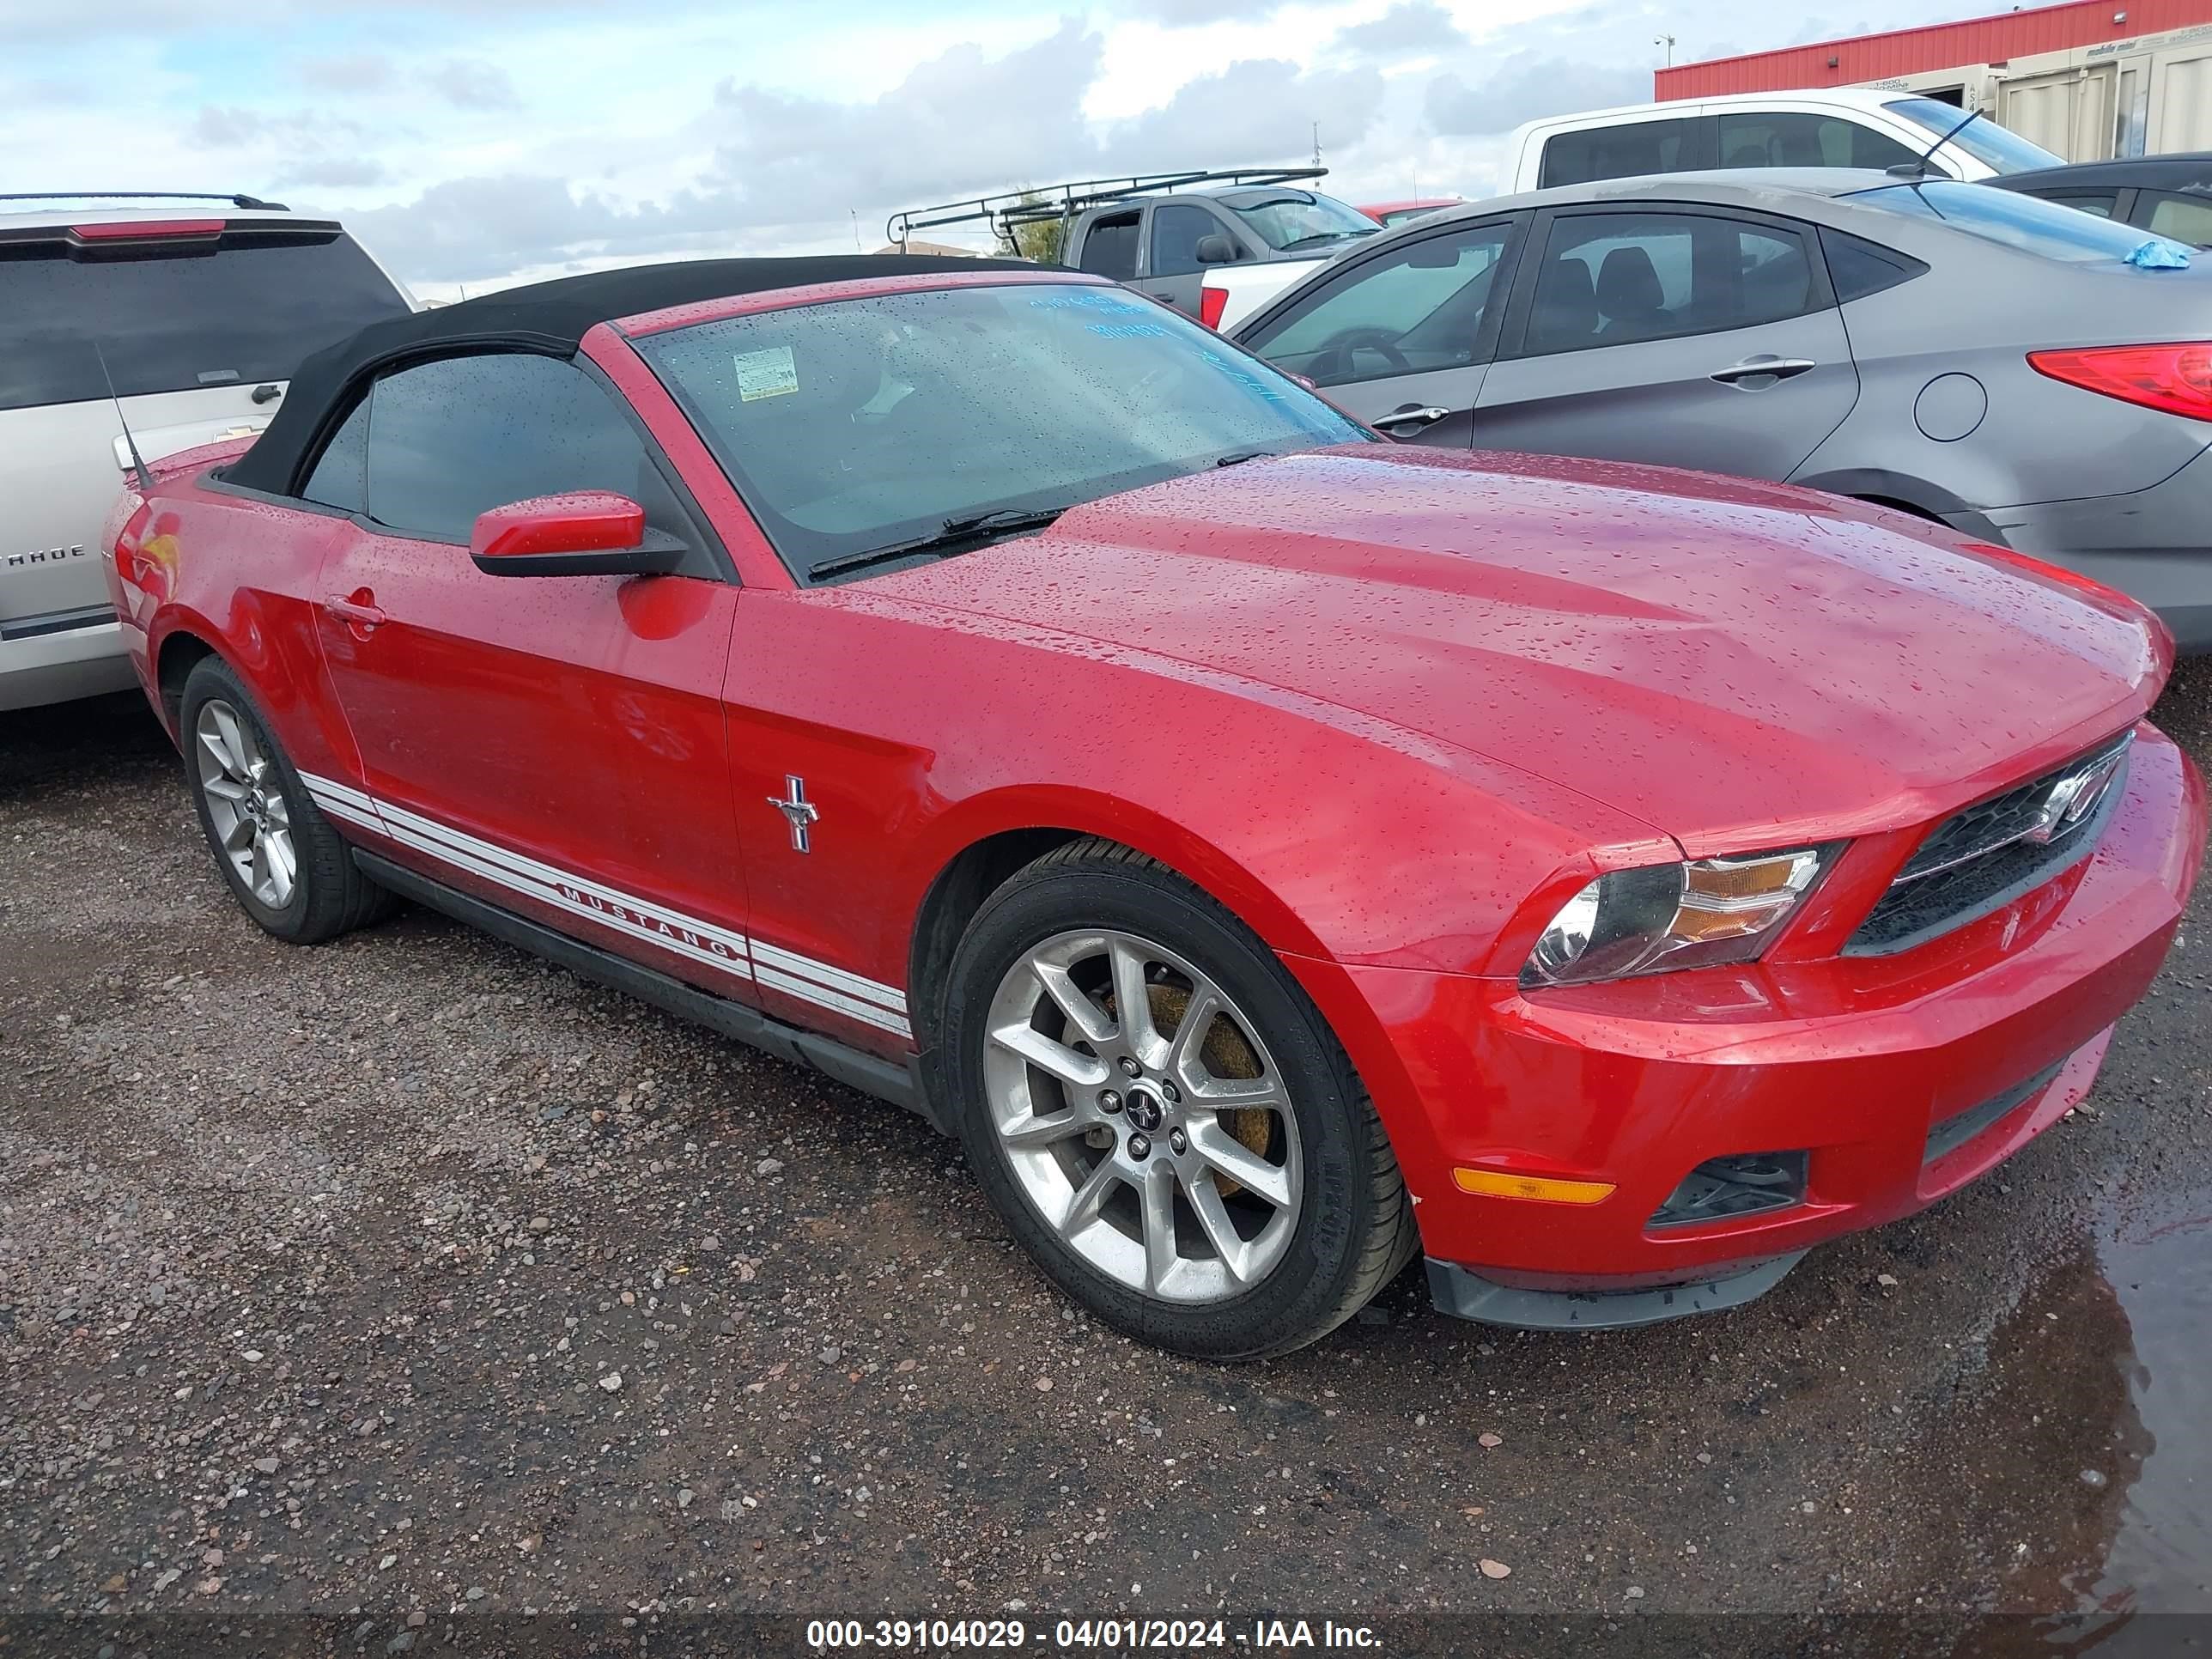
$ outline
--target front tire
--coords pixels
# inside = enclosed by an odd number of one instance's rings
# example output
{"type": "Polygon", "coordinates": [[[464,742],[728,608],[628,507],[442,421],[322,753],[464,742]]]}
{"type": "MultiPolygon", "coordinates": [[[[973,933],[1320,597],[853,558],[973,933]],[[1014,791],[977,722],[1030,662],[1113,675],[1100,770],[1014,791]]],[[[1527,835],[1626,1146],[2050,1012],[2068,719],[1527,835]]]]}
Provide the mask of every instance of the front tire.
{"type": "Polygon", "coordinates": [[[1272,952],[1231,915],[1168,868],[1122,846],[1086,839],[1040,857],[991,896],[963,934],[951,968],[946,1032],[960,1136],[988,1197],[1020,1243],[1060,1288],[1119,1330],[1183,1355],[1224,1360],[1268,1358],[1310,1343],[1350,1317],[1411,1258],[1417,1237],[1404,1182],[1374,1110],[1325,1022],[1272,952]]]}
{"type": "Polygon", "coordinates": [[[390,908],[392,896],[358,870],[344,842],[313,801],[240,680],[219,658],[207,657],[193,666],[182,690],[179,727],[187,776],[201,825],[225,880],[242,908],[269,934],[295,944],[319,944],[374,920],[390,908]]]}

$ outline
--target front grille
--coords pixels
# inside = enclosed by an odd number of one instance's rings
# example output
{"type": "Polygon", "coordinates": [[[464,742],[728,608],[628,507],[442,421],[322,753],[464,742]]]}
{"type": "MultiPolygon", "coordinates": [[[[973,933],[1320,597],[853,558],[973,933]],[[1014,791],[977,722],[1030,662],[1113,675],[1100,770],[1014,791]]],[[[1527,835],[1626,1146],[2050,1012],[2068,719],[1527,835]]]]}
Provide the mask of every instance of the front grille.
{"type": "Polygon", "coordinates": [[[1957,812],[1930,833],[1844,948],[1846,955],[1877,955],[1905,951],[1988,914],[2059,874],[2093,852],[2124,791],[2130,732],[2026,784],[1957,812]]]}
{"type": "Polygon", "coordinates": [[[1923,1168],[1960,1147],[2039,1093],[2053,1081],[2065,1063],[2063,1057],[2030,1079],[1982,1103],[1935,1124],[1929,1131],[1923,1152],[1923,1168]]]}

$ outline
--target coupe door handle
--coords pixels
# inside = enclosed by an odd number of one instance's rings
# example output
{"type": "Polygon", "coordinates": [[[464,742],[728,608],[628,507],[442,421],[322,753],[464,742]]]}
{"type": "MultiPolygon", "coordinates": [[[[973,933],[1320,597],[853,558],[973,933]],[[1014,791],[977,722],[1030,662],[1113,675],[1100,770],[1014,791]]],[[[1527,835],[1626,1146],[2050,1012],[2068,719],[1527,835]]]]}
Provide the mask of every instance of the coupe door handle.
{"type": "Polygon", "coordinates": [[[371,629],[388,621],[386,613],[365,598],[343,598],[331,596],[325,599],[324,607],[329,613],[362,630],[371,629]]]}
{"type": "Polygon", "coordinates": [[[1409,406],[1378,418],[1375,423],[1378,429],[1401,426],[1425,427],[1450,416],[1454,411],[1441,406],[1409,406]]]}
{"type": "Polygon", "coordinates": [[[1775,380],[1786,380],[1817,368],[1818,364],[1813,360],[1782,357],[1771,355],[1759,355],[1712,372],[1708,378],[1717,382],[1731,385],[1762,378],[1775,380]]]}

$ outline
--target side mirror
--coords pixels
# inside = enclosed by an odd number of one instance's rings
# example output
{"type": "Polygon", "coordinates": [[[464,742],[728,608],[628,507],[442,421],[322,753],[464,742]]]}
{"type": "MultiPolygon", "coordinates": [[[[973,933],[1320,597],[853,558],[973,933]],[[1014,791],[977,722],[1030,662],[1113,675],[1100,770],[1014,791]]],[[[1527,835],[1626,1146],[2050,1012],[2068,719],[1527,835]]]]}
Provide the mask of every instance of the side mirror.
{"type": "Polygon", "coordinates": [[[470,543],[471,561],[487,574],[506,576],[647,575],[672,572],[681,562],[684,549],[674,538],[647,529],[644,509],[631,499],[609,492],[586,491],[537,497],[492,508],[477,517],[470,543]]]}
{"type": "Polygon", "coordinates": [[[1240,258],[1236,244],[1226,234],[1216,232],[1203,235],[1197,241],[1194,251],[1195,258],[1200,265],[1234,263],[1240,258]]]}

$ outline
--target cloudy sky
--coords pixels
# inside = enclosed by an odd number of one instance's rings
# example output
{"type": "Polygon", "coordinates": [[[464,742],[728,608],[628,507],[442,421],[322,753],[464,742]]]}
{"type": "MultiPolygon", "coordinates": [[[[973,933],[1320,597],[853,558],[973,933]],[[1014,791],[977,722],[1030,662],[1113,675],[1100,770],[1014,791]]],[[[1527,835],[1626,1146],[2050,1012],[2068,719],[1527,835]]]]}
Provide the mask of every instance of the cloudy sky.
{"type": "Polygon", "coordinates": [[[1067,0],[1063,9],[1009,0],[656,0],[649,7],[581,0],[0,0],[0,191],[119,187],[246,190],[340,216],[422,294],[644,258],[876,247],[892,209],[1112,172],[1293,162],[1310,157],[1316,122],[1331,190],[1353,199],[1488,192],[1510,129],[1539,115],[1649,99],[1664,33],[1681,61],[1998,9],[1948,0],[1067,0]]]}

